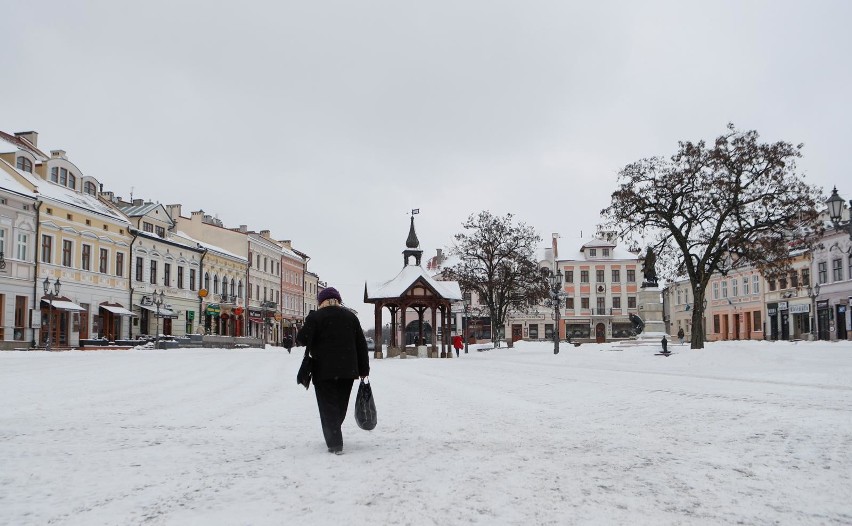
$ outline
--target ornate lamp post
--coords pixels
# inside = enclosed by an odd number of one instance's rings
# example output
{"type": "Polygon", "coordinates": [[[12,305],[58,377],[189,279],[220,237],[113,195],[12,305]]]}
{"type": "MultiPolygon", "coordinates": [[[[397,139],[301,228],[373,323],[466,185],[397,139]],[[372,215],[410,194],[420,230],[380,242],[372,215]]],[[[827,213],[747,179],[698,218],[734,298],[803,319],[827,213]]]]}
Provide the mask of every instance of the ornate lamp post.
{"type": "Polygon", "coordinates": [[[813,287],[809,286],[807,288],[807,294],[811,301],[811,333],[814,340],[819,339],[819,334],[817,324],[818,322],[816,312],[815,301],[820,292],[820,284],[816,283],[813,287]]]}
{"type": "Polygon", "coordinates": [[[560,269],[549,275],[551,290],[551,300],[554,310],[554,320],[555,324],[553,333],[554,347],[554,354],[559,354],[559,341],[560,301],[563,275],[560,269]]]}
{"type": "MultiPolygon", "coordinates": [[[[852,239],[852,221],[848,221],[843,225],[840,224],[842,219],[842,214],[844,203],[844,199],[839,196],[836,187],[834,187],[831,196],[827,199],[826,203],[828,210],[829,216],[833,224],[835,229],[846,232],[852,239]]],[[[852,208],[852,201],[850,201],[850,208],[852,208]]]]}
{"type": "Polygon", "coordinates": [[[156,307],[156,328],[155,345],[155,349],[159,349],[160,331],[160,308],[165,304],[164,293],[161,291],[159,294],[155,291],[153,294],[153,302],[156,307]]]}
{"type": "Polygon", "coordinates": [[[43,283],[44,294],[48,297],[49,301],[48,330],[46,341],[46,351],[51,351],[53,307],[53,300],[59,295],[61,284],[58,278],[56,280],[51,291],[51,285],[48,277],[46,277],[43,283]]]}

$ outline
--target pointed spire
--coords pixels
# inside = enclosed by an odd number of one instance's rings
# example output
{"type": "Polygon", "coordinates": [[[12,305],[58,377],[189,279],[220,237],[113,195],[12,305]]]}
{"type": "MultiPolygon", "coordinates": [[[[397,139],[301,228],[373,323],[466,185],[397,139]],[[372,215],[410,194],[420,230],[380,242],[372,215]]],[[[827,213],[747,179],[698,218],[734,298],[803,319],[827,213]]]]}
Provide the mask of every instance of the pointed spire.
{"type": "Polygon", "coordinates": [[[412,249],[419,247],[419,241],[415,232],[414,219],[413,214],[411,217],[410,230],[406,242],[406,247],[412,249]]]}
{"type": "Polygon", "coordinates": [[[419,249],[419,241],[416,234],[414,224],[414,214],[419,213],[419,209],[412,210],[411,220],[409,233],[406,242],[406,250],[403,251],[404,259],[404,266],[409,265],[409,259],[413,256],[415,260],[415,264],[419,266],[421,263],[422,253],[423,251],[419,249]]]}

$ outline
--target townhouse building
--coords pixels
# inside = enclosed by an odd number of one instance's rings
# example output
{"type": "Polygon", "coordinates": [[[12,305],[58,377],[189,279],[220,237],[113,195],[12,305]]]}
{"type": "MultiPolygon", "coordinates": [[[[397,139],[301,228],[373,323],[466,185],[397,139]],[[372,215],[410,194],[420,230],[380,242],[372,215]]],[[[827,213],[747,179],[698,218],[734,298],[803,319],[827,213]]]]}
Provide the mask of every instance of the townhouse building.
{"type": "MultiPolygon", "coordinates": [[[[852,338],[852,318],[850,318],[850,306],[852,306],[852,239],[847,232],[826,220],[826,231],[820,243],[813,250],[811,272],[819,286],[818,292],[812,289],[814,310],[816,314],[814,331],[820,340],[843,340],[852,338]]],[[[849,208],[844,201],[841,210],[841,224],[849,224],[850,216],[849,208]]]]}
{"type": "Polygon", "coordinates": [[[813,290],[812,272],[811,274],[812,253],[807,250],[800,250],[793,253],[790,272],[781,275],[764,277],[765,287],[764,297],[766,313],[766,338],[772,340],[787,340],[814,339],[813,314],[813,302],[808,292],[813,290]]]}
{"type": "Polygon", "coordinates": [[[33,305],[32,327],[37,330],[36,344],[46,344],[50,330],[52,346],[79,346],[81,340],[104,337],[108,334],[120,338],[129,335],[131,311],[127,309],[127,293],[129,282],[125,266],[130,254],[130,222],[121,212],[98,198],[101,187],[99,180],[85,174],[71,161],[64,150],[51,150],[49,157],[38,148],[38,133],[25,131],[14,136],[3,133],[2,138],[26,153],[16,155],[15,173],[18,180],[33,188],[37,194],[36,213],[34,275],[38,306],[33,305]]]}
{"type": "Polygon", "coordinates": [[[134,315],[132,336],[149,336],[164,335],[185,336],[195,332],[200,319],[200,310],[198,302],[198,289],[201,273],[201,260],[204,250],[198,243],[175,233],[175,225],[167,210],[162,204],[138,199],[126,202],[106,191],[103,196],[120,209],[128,218],[132,225],[131,234],[131,284],[128,296],[134,315]]]}
{"type": "MultiPolygon", "coordinates": [[[[681,276],[666,284],[662,292],[664,316],[664,321],[666,325],[666,333],[675,339],[680,329],[683,329],[685,341],[690,341],[693,330],[692,317],[694,306],[694,295],[691,284],[688,278],[681,276]]],[[[704,327],[700,326],[694,329],[702,332],[704,327]]]]}
{"type": "Polygon", "coordinates": [[[0,350],[27,347],[36,341],[36,334],[32,327],[31,309],[36,305],[37,294],[35,278],[34,244],[37,220],[36,208],[37,200],[36,187],[17,173],[15,167],[23,165],[31,171],[37,160],[32,153],[20,149],[0,136],[0,350]],[[27,164],[22,163],[18,159],[27,159],[27,164]]]}
{"type": "Polygon", "coordinates": [[[708,284],[708,289],[705,293],[707,304],[705,311],[705,337],[707,341],[753,339],[757,340],[764,339],[767,308],[763,293],[763,279],[759,271],[753,266],[733,269],[726,275],[714,274],[708,284]]]}
{"type": "Polygon", "coordinates": [[[319,285],[319,278],[316,273],[306,270],[304,274],[304,303],[303,312],[306,317],[308,313],[316,310],[318,306],[317,303],[317,297],[319,285]]]}
{"type": "MultiPolygon", "coordinates": [[[[247,288],[245,284],[248,266],[248,261],[246,257],[230,252],[216,245],[200,241],[196,241],[204,252],[201,257],[202,281],[199,297],[199,310],[201,314],[203,333],[224,336],[245,336],[246,318],[245,297],[247,288]]],[[[182,231],[178,233],[183,237],[195,241],[182,231]]]]}
{"type": "MultiPolygon", "coordinates": [[[[640,284],[637,280],[637,274],[641,267],[637,250],[629,250],[618,245],[615,232],[599,231],[594,238],[580,242],[578,249],[566,257],[559,257],[556,242],[558,235],[554,235],[551,257],[555,265],[564,274],[562,291],[565,295],[564,305],[560,304],[561,326],[557,328],[560,338],[570,337],[578,341],[592,341],[600,343],[611,340],[631,337],[633,328],[629,315],[638,313],[637,299],[640,284]]],[[[529,323],[527,329],[529,337],[533,338],[533,323],[529,323]]],[[[517,332],[516,322],[512,328],[513,335],[517,332]]],[[[545,337],[547,339],[547,323],[544,323],[545,337]]]]}
{"type": "Polygon", "coordinates": [[[297,329],[306,315],[305,306],[305,273],[309,256],[293,248],[290,240],[279,241],[281,252],[281,264],[280,283],[281,297],[280,310],[282,318],[280,321],[283,334],[294,337],[297,329]]]}

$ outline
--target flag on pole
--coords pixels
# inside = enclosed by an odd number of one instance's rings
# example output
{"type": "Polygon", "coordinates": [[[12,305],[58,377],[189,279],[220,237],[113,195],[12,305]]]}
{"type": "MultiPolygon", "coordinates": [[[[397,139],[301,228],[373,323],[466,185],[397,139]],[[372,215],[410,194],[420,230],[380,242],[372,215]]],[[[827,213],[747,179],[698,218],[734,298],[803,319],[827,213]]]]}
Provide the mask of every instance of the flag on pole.
{"type": "Polygon", "coordinates": [[[419,208],[415,209],[412,209],[411,213],[412,215],[419,214],[419,208]]]}

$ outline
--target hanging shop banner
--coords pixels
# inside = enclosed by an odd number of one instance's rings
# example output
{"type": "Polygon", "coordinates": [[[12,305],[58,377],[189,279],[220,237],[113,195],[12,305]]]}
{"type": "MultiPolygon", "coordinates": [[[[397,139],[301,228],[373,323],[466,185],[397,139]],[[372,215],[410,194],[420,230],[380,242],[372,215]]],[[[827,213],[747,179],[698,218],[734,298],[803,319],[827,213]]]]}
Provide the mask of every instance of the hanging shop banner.
{"type": "Polygon", "coordinates": [[[216,304],[211,304],[207,306],[206,311],[205,311],[208,316],[214,316],[218,315],[221,311],[220,305],[216,304]]]}

